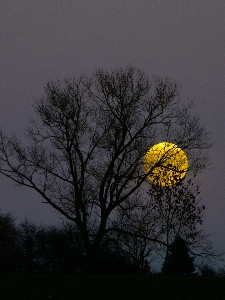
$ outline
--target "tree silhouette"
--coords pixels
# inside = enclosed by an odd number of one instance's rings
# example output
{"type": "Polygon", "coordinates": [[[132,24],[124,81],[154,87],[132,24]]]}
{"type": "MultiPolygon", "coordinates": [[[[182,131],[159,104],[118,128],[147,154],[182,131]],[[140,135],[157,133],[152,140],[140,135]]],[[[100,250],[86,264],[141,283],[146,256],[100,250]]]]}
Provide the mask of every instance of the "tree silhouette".
{"type": "MultiPolygon", "coordinates": [[[[189,170],[199,170],[204,169],[207,158],[203,155],[201,150],[208,147],[208,134],[200,124],[198,116],[190,114],[191,104],[183,105],[179,99],[179,89],[177,83],[172,83],[169,79],[155,78],[151,79],[139,70],[129,66],[125,69],[118,69],[110,73],[99,69],[91,78],[82,76],[78,79],[65,79],[64,84],[50,82],[46,85],[45,94],[41,99],[36,101],[34,107],[39,119],[30,121],[31,125],[25,133],[29,140],[28,146],[23,146],[20,140],[13,135],[9,137],[0,131],[0,173],[19,184],[33,189],[43,197],[45,203],[50,205],[66,218],[77,225],[81,234],[86,252],[91,266],[94,262],[102,241],[107,234],[121,230],[113,225],[113,218],[122,204],[140,198],[142,186],[154,169],[164,162],[166,154],[145,174],[143,170],[143,157],[147,150],[157,142],[166,140],[171,141],[185,151],[189,158],[189,170]]],[[[163,243],[158,239],[149,235],[147,239],[155,243],[163,243]]],[[[132,234],[127,230],[124,234],[132,234]]]]}
{"type": "Polygon", "coordinates": [[[207,235],[202,231],[201,226],[203,222],[203,213],[206,207],[201,204],[199,185],[195,183],[194,178],[185,182],[181,182],[177,185],[173,186],[163,186],[152,184],[145,186],[149,188],[148,195],[132,201],[126,201],[121,204],[114,222],[116,232],[110,235],[110,239],[114,242],[114,246],[131,258],[141,270],[143,266],[144,259],[151,257],[150,263],[160,256],[164,256],[170,250],[170,246],[174,239],[177,235],[181,236],[187,241],[190,248],[191,255],[199,260],[211,258],[219,258],[220,254],[215,251],[207,235]],[[147,236],[160,240],[162,243],[155,243],[147,236]]]}
{"type": "Polygon", "coordinates": [[[188,247],[186,241],[179,236],[177,236],[172,244],[170,248],[170,250],[167,254],[164,261],[162,271],[163,274],[174,275],[191,275],[195,270],[194,262],[194,258],[190,256],[188,247]]]}
{"type": "Polygon", "coordinates": [[[151,185],[149,192],[148,192],[151,200],[152,212],[155,216],[155,225],[158,229],[156,233],[160,234],[162,240],[166,242],[166,251],[169,251],[169,248],[172,241],[176,236],[181,236],[190,243],[190,241],[195,241],[195,250],[194,255],[198,255],[198,249],[202,246],[201,241],[202,231],[199,229],[203,222],[203,212],[205,209],[205,205],[200,205],[199,192],[199,186],[194,183],[193,179],[189,179],[186,183],[182,182],[177,185],[162,187],[158,185],[151,185]]]}

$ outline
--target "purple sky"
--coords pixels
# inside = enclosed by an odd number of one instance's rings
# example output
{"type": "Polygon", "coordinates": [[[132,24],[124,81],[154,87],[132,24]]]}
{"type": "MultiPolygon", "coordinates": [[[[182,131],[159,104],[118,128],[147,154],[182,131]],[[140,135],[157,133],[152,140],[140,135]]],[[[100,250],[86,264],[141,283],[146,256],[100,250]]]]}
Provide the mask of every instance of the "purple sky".
{"type": "MultiPolygon", "coordinates": [[[[207,170],[199,176],[203,201],[206,207],[204,226],[205,232],[214,234],[211,239],[218,250],[225,251],[225,208],[224,195],[225,175],[224,171],[225,161],[225,28],[225,0],[163,0],[116,0],[107,1],[103,0],[69,0],[65,1],[55,0],[40,0],[36,1],[26,0],[7,0],[0,3],[1,16],[0,21],[0,126],[7,132],[16,132],[21,138],[29,116],[35,116],[31,104],[44,93],[44,86],[48,80],[61,79],[65,77],[89,74],[99,68],[109,69],[117,67],[123,67],[127,64],[140,68],[150,75],[168,76],[181,84],[183,100],[194,100],[196,104],[195,111],[200,114],[202,122],[208,130],[212,132],[211,138],[214,145],[208,152],[212,162],[212,170],[207,170]]],[[[59,222],[59,215],[51,208],[41,203],[42,199],[29,189],[15,188],[10,180],[0,177],[0,207],[2,212],[10,211],[20,222],[26,216],[37,223],[53,224],[59,222]]]]}

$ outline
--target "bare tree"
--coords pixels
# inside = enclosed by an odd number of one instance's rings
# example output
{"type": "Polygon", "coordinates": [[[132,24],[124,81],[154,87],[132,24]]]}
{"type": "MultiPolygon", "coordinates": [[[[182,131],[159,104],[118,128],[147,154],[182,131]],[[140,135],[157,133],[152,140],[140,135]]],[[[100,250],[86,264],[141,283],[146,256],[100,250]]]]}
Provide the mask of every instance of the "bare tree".
{"type": "MultiPolygon", "coordinates": [[[[43,197],[45,203],[50,205],[66,218],[76,223],[81,233],[87,254],[91,261],[96,256],[101,241],[106,233],[115,230],[112,224],[113,212],[125,201],[137,196],[148,175],[163,162],[163,158],[149,169],[149,173],[143,174],[143,156],[150,147],[159,141],[169,141],[176,144],[185,151],[189,158],[189,170],[194,172],[204,169],[207,159],[202,153],[202,149],[209,147],[207,131],[200,124],[198,116],[190,114],[192,104],[182,105],[179,98],[179,86],[168,79],[155,78],[151,79],[139,70],[129,66],[125,69],[118,69],[110,73],[99,69],[90,79],[82,75],[79,79],[65,79],[63,86],[58,82],[51,82],[46,85],[45,94],[41,99],[36,101],[34,107],[39,119],[30,121],[31,125],[26,133],[29,141],[28,146],[24,146],[14,135],[7,137],[2,131],[0,137],[0,172],[20,185],[26,186],[33,189],[43,197]]],[[[153,239],[156,243],[161,240],[153,239]]]]}
{"type": "Polygon", "coordinates": [[[160,234],[161,240],[166,241],[165,252],[165,257],[167,257],[171,247],[172,242],[178,235],[186,241],[192,256],[197,259],[196,264],[207,259],[208,260],[220,260],[224,253],[220,253],[216,250],[214,248],[209,238],[211,236],[204,233],[201,227],[204,215],[205,205],[201,204],[200,189],[199,184],[196,184],[193,177],[186,182],[181,182],[173,187],[161,187],[158,185],[152,185],[148,193],[151,199],[151,203],[157,216],[156,218],[155,227],[159,229],[156,231],[160,234]]]}
{"type": "Polygon", "coordinates": [[[190,178],[187,183],[180,182],[182,183],[172,186],[162,187],[158,185],[152,185],[148,193],[150,197],[153,210],[157,220],[155,223],[155,227],[158,228],[157,232],[158,232],[167,245],[167,252],[169,251],[170,245],[172,241],[176,236],[180,236],[187,241],[195,240],[198,236],[200,231],[199,227],[203,222],[203,213],[205,206],[200,204],[200,199],[198,199],[199,192],[199,186],[195,184],[190,178]]]}
{"type": "Polygon", "coordinates": [[[114,227],[109,229],[110,239],[116,243],[120,242],[121,248],[125,248],[128,254],[132,256],[132,253],[138,253],[140,259],[142,253],[146,257],[150,254],[151,262],[160,257],[164,261],[168,256],[173,240],[178,236],[182,237],[187,243],[189,247],[191,255],[195,258],[195,262],[196,266],[200,265],[206,261],[223,260],[224,253],[215,250],[210,239],[210,235],[204,233],[201,227],[203,222],[205,206],[201,204],[200,189],[199,184],[195,183],[194,177],[185,182],[180,182],[173,186],[162,186],[155,184],[149,184],[148,196],[145,199],[143,196],[132,201],[128,200],[124,201],[117,209],[117,215],[113,223],[114,227]]]}

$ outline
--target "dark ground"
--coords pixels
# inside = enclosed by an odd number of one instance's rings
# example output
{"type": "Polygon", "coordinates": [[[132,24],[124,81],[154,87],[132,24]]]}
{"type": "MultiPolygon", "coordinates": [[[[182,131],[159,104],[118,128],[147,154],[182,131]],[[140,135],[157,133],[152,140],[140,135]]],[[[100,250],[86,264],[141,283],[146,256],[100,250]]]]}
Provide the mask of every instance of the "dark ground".
{"type": "Polygon", "coordinates": [[[54,299],[66,300],[74,299],[109,300],[107,299],[118,300],[146,299],[153,300],[169,299],[178,300],[221,300],[225,299],[225,278],[180,277],[166,277],[143,275],[54,275],[32,274],[0,274],[0,299],[19,300],[45,300],[54,299]]]}

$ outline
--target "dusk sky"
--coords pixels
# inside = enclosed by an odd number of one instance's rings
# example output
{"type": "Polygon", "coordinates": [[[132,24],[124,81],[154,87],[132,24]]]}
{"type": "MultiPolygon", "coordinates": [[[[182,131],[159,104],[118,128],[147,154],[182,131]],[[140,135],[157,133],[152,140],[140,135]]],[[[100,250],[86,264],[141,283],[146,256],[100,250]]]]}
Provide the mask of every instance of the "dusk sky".
{"type": "MultiPolygon", "coordinates": [[[[197,176],[201,184],[202,203],[206,206],[203,228],[206,233],[212,234],[211,238],[216,250],[225,251],[225,140],[225,0],[118,0],[64,0],[34,0],[6,0],[0,2],[0,64],[0,127],[7,133],[15,132],[23,140],[23,133],[28,124],[28,118],[36,116],[31,105],[44,94],[44,86],[50,80],[62,79],[73,76],[78,77],[82,74],[91,74],[98,68],[109,70],[119,67],[124,67],[129,64],[143,70],[146,74],[171,78],[181,84],[181,97],[184,101],[193,100],[196,104],[193,110],[201,116],[201,122],[211,134],[212,148],[208,150],[212,166],[197,176]]],[[[29,189],[18,187],[7,178],[0,176],[0,208],[2,213],[11,212],[17,219],[17,223],[26,217],[38,224],[43,223],[47,225],[60,223],[59,215],[52,208],[41,203],[41,197],[29,189]]]]}

